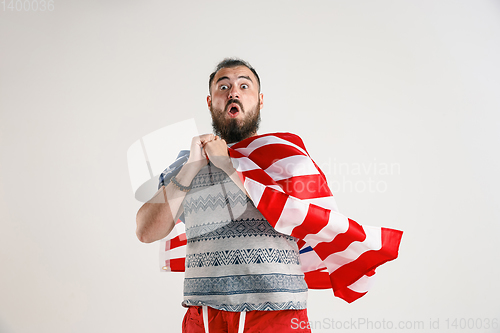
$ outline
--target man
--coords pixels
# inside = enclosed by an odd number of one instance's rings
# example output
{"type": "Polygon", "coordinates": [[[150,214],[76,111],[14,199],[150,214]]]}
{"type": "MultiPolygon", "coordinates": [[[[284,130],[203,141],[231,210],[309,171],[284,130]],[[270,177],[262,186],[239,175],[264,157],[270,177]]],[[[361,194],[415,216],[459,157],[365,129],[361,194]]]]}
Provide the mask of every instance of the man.
{"type": "Polygon", "coordinates": [[[149,243],[163,238],[169,234],[180,215],[184,213],[188,241],[187,246],[183,305],[189,308],[183,322],[183,332],[204,332],[208,331],[251,332],[309,332],[310,330],[292,329],[292,319],[307,324],[306,303],[307,287],[299,260],[299,252],[296,238],[277,232],[254,206],[234,168],[228,153],[228,146],[257,134],[264,95],[260,91],[260,80],[255,70],[246,62],[236,59],[224,59],[210,77],[207,104],[212,116],[212,123],[215,134],[208,134],[193,138],[190,153],[186,163],[169,180],[162,180],[160,189],[151,200],[143,205],[137,215],[137,236],[143,242],[149,243]]]}
{"type": "Polygon", "coordinates": [[[397,257],[402,231],[387,228],[363,226],[339,213],[324,175],[309,156],[301,139],[291,133],[276,133],[257,135],[263,101],[258,74],[248,63],[237,59],[224,59],[210,76],[207,104],[212,116],[212,123],[215,134],[206,134],[192,139],[190,154],[180,155],[174,166],[167,168],[160,178],[160,189],[151,200],[143,205],[137,215],[137,236],[143,242],[151,242],[167,237],[180,216],[184,216],[187,238],[183,306],[188,308],[183,323],[183,332],[309,332],[306,305],[308,287],[316,289],[332,289],[335,295],[350,303],[367,293],[376,267],[397,257]]]}

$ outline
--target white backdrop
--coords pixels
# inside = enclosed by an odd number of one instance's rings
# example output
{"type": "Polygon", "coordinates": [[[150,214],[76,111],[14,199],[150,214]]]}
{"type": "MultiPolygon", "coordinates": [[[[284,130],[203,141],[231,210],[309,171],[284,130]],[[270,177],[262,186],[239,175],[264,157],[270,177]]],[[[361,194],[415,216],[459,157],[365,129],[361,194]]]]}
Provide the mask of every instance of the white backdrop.
{"type": "Polygon", "coordinates": [[[208,77],[217,62],[230,55],[248,60],[260,73],[264,98],[261,132],[288,131],[301,135],[312,157],[325,170],[341,212],[361,223],[405,230],[398,259],[379,268],[375,289],[351,305],[333,297],[331,291],[310,291],[308,312],[315,332],[347,331],[375,332],[400,331],[500,332],[492,326],[500,320],[499,255],[499,211],[500,79],[500,3],[496,1],[169,1],[52,1],[53,10],[33,10],[43,0],[23,1],[5,0],[0,6],[0,333],[179,332],[182,318],[182,274],[159,273],[157,244],[140,244],[135,235],[135,214],[142,203],[135,201],[128,175],[126,151],[132,143],[156,129],[193,117],[200,132],[212,131],[206,103],[208,77]]]}

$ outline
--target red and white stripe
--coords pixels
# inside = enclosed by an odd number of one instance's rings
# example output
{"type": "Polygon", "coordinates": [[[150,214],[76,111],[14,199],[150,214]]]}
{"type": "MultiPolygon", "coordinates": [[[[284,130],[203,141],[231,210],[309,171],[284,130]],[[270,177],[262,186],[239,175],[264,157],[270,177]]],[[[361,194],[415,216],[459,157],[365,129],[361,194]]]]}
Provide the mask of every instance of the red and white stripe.
{"type": "MultiPolygon", "coordinates": [[[[387,228],[363,226],[339,213],[333,195],[328,187],[325,175],[309,156],[301,139],[296,135],[289,133],[274,133],[251,137],[232,146],[229,151],[233,164],[249,195],[256,207],[277,231],[300,239],[298,244],[301,251],[301,261],[306,281],[310,289],[333,289],[335,295],[349,302],[353,301],[366,294],[372,282],[376,267],[386,262],[397,258],[399,245],[402,235],[401,231],[387,228]]],[[[170,248],[175,249],[173,240],[169,243],[170,248]]],[[[172,256],[169,265],[174,270],[172,256]]]]}
{"type": "Polygon", "coordinates": [[[253,137],[233,145],[229,151],[234,165],[245,187],[256,207],[276,230],[301,239],[301,248],[311,246],[314,251],[302,253],[301,260],[308,284],[312,288],[331,287],[336,295],[349,302],[353,301],[366,293],[373,279],[376,267],[397,257],[402,232],[387,228],[363,226],[339,213],[332,194],[327,185],[326,178],[319,168],[309,156],[302,141],[298,136],[288,133],[275,133],[253,137]]]}
{"type": "Polygon", "coordinates": [[[173,229],[166,238],[162,239],[160,243],[160,266],[163,271],[185,272],[185,266],[186,248],[187,240],[185,232],[185,224],[181,220],[177,220],[176,224],[173,229]]]}

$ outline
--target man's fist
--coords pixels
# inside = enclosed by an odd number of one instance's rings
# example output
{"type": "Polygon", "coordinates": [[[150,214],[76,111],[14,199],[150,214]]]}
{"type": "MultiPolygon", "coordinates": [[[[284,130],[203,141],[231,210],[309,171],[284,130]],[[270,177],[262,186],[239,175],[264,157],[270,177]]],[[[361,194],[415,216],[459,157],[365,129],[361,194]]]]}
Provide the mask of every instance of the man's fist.
{"type": "Polygon", "coordinates": [[[215,136],[212,134],[206,134],[202,135],[193,137],[191,144],[190,153],[189,160],[188,158],[188,163],[196,164],[200,166],[200,168],[207,164],[207,157],[205,152],[203,148],[206,143],[210,141],[214,140],[215,136]]]}
{"type": "Polygon", "coordinates": [[[207,140],[203,147],[206,154],[211,162],[217,167],[227,172],[232,169],[233,169],[231,161],[229,155],[228,151],[228,147],[226,141],[216,136],[211,140],[207,140]]]}

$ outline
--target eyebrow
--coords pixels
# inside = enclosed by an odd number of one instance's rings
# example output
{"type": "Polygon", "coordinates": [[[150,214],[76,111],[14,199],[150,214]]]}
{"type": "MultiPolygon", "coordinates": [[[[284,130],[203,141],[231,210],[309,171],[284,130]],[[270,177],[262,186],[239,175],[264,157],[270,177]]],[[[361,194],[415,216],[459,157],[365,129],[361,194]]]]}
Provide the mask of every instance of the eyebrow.
{"type": "MultiPolygon", "coordinates": [[[[242,79],[240,78],[246,79],[253,83],[253,82],[249,76],[239,76],[238,79],[242,79]]],[[[216,81],[216,85],[219,81],[226,79],[229,80],[229,77],[225,76],[221,77],[216,81]]]]}

